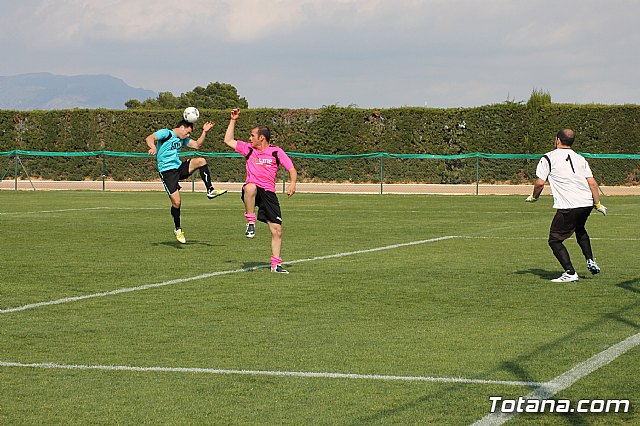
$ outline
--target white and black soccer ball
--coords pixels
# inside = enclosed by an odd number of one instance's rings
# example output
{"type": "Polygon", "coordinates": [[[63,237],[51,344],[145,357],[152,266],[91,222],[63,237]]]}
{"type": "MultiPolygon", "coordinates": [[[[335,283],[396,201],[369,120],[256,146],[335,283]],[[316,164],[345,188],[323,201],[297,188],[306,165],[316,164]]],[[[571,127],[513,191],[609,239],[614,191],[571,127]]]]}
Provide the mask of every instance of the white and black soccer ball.
{"type": "Polygon", "coordinates": [[[183,117],[186,121],[190,123],[194,123],[198,120],[200,115],[198,109],[194,107],[188,107],[184,110],[183,115],[183,117]]]}

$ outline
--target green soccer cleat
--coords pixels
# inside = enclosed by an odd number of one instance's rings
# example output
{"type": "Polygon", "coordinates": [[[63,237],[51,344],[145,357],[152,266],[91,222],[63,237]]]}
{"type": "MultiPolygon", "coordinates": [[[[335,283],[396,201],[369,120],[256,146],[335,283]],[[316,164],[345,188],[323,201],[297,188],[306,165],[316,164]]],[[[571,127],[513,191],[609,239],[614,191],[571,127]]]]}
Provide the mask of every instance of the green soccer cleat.
{"type": "Polygon", "coordinates": [[[226,193],[228,191],[224,189],[214,188],[213,187],[208,190],[207,191],[207,196],[209,199],[213,199],[217,197],[226,193]]]}

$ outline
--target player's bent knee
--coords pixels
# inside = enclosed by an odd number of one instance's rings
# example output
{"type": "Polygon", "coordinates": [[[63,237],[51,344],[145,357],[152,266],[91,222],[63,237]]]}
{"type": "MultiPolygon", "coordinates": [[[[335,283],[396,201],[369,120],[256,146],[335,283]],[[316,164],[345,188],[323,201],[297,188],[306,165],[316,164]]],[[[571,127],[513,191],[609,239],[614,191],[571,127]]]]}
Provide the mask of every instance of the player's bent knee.
{"type": "Polygon", "coordinates": [[[561,251],[564,246],[562,241],[554,240],[550,240],[548,243],[549,247],[551,248],[554,253],[559,251],[560,249],[561,251]]]}

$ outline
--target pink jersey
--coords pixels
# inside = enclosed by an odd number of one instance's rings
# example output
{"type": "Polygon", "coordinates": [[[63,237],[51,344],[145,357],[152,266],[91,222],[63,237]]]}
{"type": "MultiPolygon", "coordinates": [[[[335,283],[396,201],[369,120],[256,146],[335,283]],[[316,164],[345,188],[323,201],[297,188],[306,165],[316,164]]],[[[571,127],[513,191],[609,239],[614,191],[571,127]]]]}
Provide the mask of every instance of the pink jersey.
{"type": "Polygon", "coordinates": [[[246,183],[252,183],[268,191],[275,192],[276,176],[278,169],[278,165],[276,161],[276,155],[279,163],[288,171],[294,167],[292,161],[280,147],[270,145],[262,151],[252,148],[251,144],[241,141],[237,141],[235,151],[247,158],[246,165],[247,176],[246,177],[246,183]]]}

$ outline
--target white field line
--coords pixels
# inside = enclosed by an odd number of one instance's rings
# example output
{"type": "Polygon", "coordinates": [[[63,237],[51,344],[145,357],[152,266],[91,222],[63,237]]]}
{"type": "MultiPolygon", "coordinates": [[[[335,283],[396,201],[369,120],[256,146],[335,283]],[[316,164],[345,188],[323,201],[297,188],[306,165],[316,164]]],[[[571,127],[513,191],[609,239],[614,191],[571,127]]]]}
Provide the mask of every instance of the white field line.
{"type": "MultiPolygon", "coordinates": [[[[93,207],[89,208],[74,208],[51,210],[12,212],[0,212],[0,215],[9,216],[22,216],[38,214],[49,214],[73,212],[92,211],[140,211],[159,210],[164,211],[168,209],[165,207],[149,207],[145,208],[131,207],[93,207]]],[[[393,213],[397,214],[402,213],[413,214],[425,212],[418,210],[367,210],[368,213],[393,213]]],[[[348,212],[351,210],[345,209],[305,209],[304,213],[313,212],[348,212]]],[[[237,208],[215,208],[214,211],[234,211],[239,212],[243,210],[237,208]]],[[[188,212],[188,207],[184,210],[188,212]]]]}
{"type": "Polygon", "coordinates": [[[0,212],[0,215],[15,216],[29,215],[36,214],[59,213],[87,211],[114,210],[165,210],[165,208],[155,207],[144,208],[138,207],[133,208],[119,207],[89,207],[87,208],[72,208],[64,209],[48,210],[34,211],[12,212],[0,212]]]}
{"type": "MultiPolygon", "coordinates": [[[[59,213],[86,211],[127,211],[138,210],[142,211],[155,210],[166,210],[166,207],[117,207],[103,206],[101,207],[95,207],[75,208],[34,211],[10,212],[0,212],[0,215],[11,216],[17,216],[38,214],[59,213]]],[[[516,214],[521,214],[525,215],[532,214],[538,214],[541,212],[535,210],[507,211],[503,210],[495,211],[476,211],[466,210],[462,211],[449,210],[441,212],[444,215],[459,214],[463,214],[467,215],[472,214],[488,215],[505,214],[511,215],[516,214]]],[[[366,210],[370,213],[407,213],[411,214],[420,213],[424,213],[424,210],[366,210]]],[[[304,212],[348,212],[348,209],[305,209],[304,212]]],[[[609,213],[609,215],[618,216],[631,216],[636,217],[636,214],[613,213],[609,213]]],[[[215,208],[215,210],[230,211],[238,211],[238,208],[215,208]]]]}
{"type": "MultiPolygon", "coordinates": [[[[9,216],[23,216],[37,214],[48,214],[74,212],[89,211],[133,211],[138,210],[142,211],[157,210],[166,211],[167,207],[151,207],[143,208],[133,207],[129,208],[125,207],[94,207],[90,208],[74,208],[51,210],[32,211],[12,212],[0,212],[0,215],[9,216]]],[[[424,211],[418,210],[367,210],[368,213],[393,213],[398,214],[405,213],[409,214],[424,213],[424,211]]],[[[304,213],[313,212],[340,212],[345,213],[351,211],[347,209],[304,209],[304,213]]],[[[241,212],[243,209],[235,208],[215,208],[214,211],[232,211],[241,212]]],[[[473,214],[475,212],[469,211],[465,213],[473,214]]],[[[293,211],[288,214],[295,214],[293,211]]],[[[490,214],[498,213],[497,211],[490,214]]],[[[188,211],[188,207],[184,210],[188,211]]]]}
{"type": "Polygon", "coordinates": [[[337,258],[359,254],[363,254],[411,246],[424,244],[446,240],[450,239],[461,238],[461,236],[445,236],[441,237],[433,238],[425,240],[420,240],[406,243],[402,243],[369,249],[365,249],[356,251],[341,253],[310,258],[284,262],[286,264],[293,264],[305,262],[337,258]]]}
{"type": "MultiPolygon", "coordinates": [[[[99,207],[71,208],[63,209],[32,211],[8,212],[0,212],[0,215],[11,216],[17,216],[39,214],[64,213],[70,212],[93,211],[133,211],[138,210],[142,211],[155,210],[166,210],[166,207],[122,207],[103,206],[99,207]]],[[[500,214],[508,214],[512,215],[517,213],[522,214],[532,214],[537,212],[531,211],[510,212],[501,210],[499,211],[472,211],[468,210],[462,211],[448,211],[441,214],[489,214],[493,215],[500,214]]],[[[366,210],[370,213],[372,212],[379,213],[407,213],[412,214],[425,212],[422,210],[366,210]]],[[[348,212],[351,210],[345,209],[304,209],[304,212],[348,212]]],[[[241,209],[235,208],[215,208],[215,210],[230,211],[241,211],[241,209]]]]}
{"type": "MultiPolygon", "coordinates": [[[[103,297],[144,290],[176,284],[200,280],[219,276],[251,271],[269,267],[269,265],[260,265],[239,269],[213,272],[186,278],[182,278],[138,286],[134,287],[124,288],[103,292],[57,299],[49,301],[33,303],[17,307],[9,308],[0,310],[0,314],[4,314],[60,304],[75,302],[87,299],[103,297]]],[[[284,262],[286,265],[314,261],[345,257],[354,255],[370,253],[410,246],[431,243],[456,238],[460,238],[460,236],[443,236],[429,239],[397,244],[374,248],[315,257],[284,262]]]]}
{"type": "Polygon", "coordinates": [[[71,365],[52,363],[30,363],[4,362],[0,361],[0,367],[10,367],[79,370],[125,371],[142,372],[194,373],[205,374],[267,376],[314,378],[350,379],[385,380],[431,382],[475,384],[492,384],[514,386],[538,387],[543,384],[536,382],[459,378],[419,376],[408,376],[365,374],[337,373],[325,372],[297,372],[254,370],[242,370],[199,368],[165,367],[108,366],[104,365],[71,365]]]}
{"type": "MultiPolygon", "coordinates": [[[[548,237],[544,236],[540,237],[522,237],[500,236],[460,236],[457,238],[466,239],[485,239],[508,240],[542,240],[547,241],[548,237]]],[[[618,238],[596,237],[590,237],[590,240],[603,241],[640,241],[640,238],[618,238]]]]}
{"type": "MultiPolygon", "coordinates": [[[[568,388],[578,381],[594,372],[600,368],[609,364],[617,358],[632,349],[640,345],[640,332],[612,346],[588,359],[578,364],[571,369],[564,373],[543,384],[535,390],[524,397],[526,399],[535,399],[539,400],[551,398],[558,393],[568,388]]],[[[472,426],[497,426],[503,424],[518,414],[517,412],[508,413],[497,412],[488,415],[474,423],[472,426]]]]}

